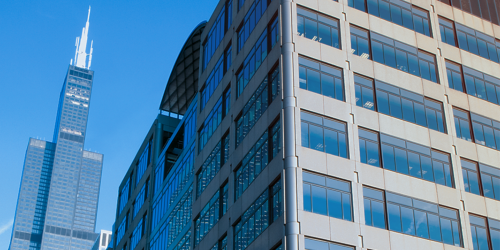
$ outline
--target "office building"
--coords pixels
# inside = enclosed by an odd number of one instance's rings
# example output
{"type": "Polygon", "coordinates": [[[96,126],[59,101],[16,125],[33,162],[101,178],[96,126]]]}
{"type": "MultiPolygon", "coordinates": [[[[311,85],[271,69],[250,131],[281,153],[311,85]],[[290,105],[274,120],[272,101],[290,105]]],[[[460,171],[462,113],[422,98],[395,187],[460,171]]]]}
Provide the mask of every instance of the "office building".
{"type": "Polygon", "coordinates": [[[93,247],[92,246],[91,250],[106,250],[111,242],[112,236],[112,232],[110,231],[105,230],[101,230],[100,233],[95,241],[93,247]]]}
{"type": "Polygon", "coordinates": [[[89,28],[89,19],[83,31],[81,39],[77,41],[77,48],[74,65],[69,65],[61,90],[54,134],[52,142],[30,138],[26,154],[10,246],[10,250],[19,249],[83,249],[87,250],[91,248],[97,236],[94,232],[97,212],[97,207],[102,169],[103,155],[101,154],[84,150],[87,124],[94,73],[90,68],[92,53],[92,47],[88,56],[86,53],[87,37],[89,28]]]}
{"type": "MultiPolygon", "coordinates": [[[[150,213],[146,227],[150,234],[141,247],[125,248],[126,243],[117,241],[116,249],[231,249],[447,249],[500,249],[500,34],[498,1],[401,0],[221,0],[201,34],[201,43],[197,95],[191,101],[176,130],[152,167],[150,213]],[[162,160],[169,155],[173,144],[180,152],[174,163],[162,160]],[[182,149],[174,140],[184,137],[182,149]]],[[[176,113],[167,103],[190,99],[165,91],[160,110],[176,113]]],[[[177,90],[188,89],[177,82],[177,90]]],[[[123,220],[117,220],[116,225],[127,225],[123,220]]]]}

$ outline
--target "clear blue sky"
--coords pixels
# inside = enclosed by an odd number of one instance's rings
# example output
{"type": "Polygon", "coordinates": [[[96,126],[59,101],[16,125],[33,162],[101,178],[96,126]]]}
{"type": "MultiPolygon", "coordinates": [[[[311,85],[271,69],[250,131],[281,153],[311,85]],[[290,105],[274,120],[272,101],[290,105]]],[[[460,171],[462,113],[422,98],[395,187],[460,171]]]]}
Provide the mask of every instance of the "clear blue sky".
{"type": "Polygon", "coordinates": [[[0,201],[0,249],[8,249],[27,143],[30,137],[51,140],[53,133],[59,95],[70,59],[74,57],[76,36],[80,36],[86,21],[88,6],[93,6],[90,18],[89,40],[94,40],[94,49],[92,65],[95,75],[85,148],[105,154],[96,230],[110,229],[114,221],[118,188],[124,174],[130,165],[144,137],[158,113],[159,104],[173,65],[183,44],[196,25],[209,18],[219,0],[86,1],[49,0],[45,1],[1,0],[0,5],[0,201]]]}

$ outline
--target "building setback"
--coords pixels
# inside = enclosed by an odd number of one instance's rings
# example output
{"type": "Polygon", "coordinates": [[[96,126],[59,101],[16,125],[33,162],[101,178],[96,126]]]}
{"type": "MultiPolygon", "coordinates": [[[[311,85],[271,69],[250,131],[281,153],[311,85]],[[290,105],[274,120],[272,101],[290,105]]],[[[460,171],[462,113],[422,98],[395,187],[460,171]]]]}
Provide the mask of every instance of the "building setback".
{"type": "MultiPolygon", "coordinates": [[[[499,24],[500,4],[496,1],[465,0],[461,1],[433,0],[406,1],[392,0],[221,0],[200,36],[199,61],[183,59],[192,52],[186,44],[181,53],[166,88],[160,108],[171,116],[179,115],[179,124],[151,167],[151,186],[149,214],[143,220],[148,236],[135,237],[138,227],[129,227],[128,210],[117,211],[115,249],[236,249],[472,249],[500,249],[500,28],[499,24]],[[195,69],[192,74],[184,74],[187,69],[195,69]]],[[[122,195],[124,185],[130,177],[128,173],[120,187],[118,207],[131,203],[133,198],[122,195]]]]}
{"type": "Polygon", "coordinates": [[[25,159],[12,235],[9,249],[90,249],[98,235],[94,233],[102,167],[103,155],[84,150],[84,146],[94,73],[90,68],[92,47],[88,64],[86,50],[89,20],[83,30],[81,39],[77,45],[77,50],[74,65],[70,65],[62,87],[56,119],[56,125],[52,142],[30,138],[25,159]]]}

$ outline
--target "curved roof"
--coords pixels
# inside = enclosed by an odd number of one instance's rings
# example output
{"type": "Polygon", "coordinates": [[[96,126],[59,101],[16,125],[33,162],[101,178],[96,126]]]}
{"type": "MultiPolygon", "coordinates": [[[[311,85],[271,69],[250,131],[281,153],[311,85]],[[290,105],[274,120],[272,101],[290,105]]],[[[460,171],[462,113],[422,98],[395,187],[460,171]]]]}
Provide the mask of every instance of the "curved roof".
{"type": "Polygon", "coordinates": [[[201,35],[206,25],[206,20],[197,26],[190,35],[179,54],[171,73],[164,92],[160,106],[160,110],[171,112],[178,114],[184,115],[192,100],[195,96],[198,89],[199,65],[201,41],[201,35]]]}

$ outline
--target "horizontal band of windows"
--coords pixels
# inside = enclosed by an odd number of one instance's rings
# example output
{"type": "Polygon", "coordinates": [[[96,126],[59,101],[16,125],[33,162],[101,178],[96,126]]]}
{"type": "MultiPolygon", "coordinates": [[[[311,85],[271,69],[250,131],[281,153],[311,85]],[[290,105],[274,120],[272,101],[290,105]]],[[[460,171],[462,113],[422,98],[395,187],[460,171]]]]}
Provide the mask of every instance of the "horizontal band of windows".
{"type": "Polygon", "coordinates": [[[305,111],[301,111],[301,146],[335,155],[345,158],[348,158],[347,130],[347,123],[316,115],[305,111]]]}
{"type": "Polygon", "coordinates": [[[471,193],[498,200],[500,200],[500,169],[480,163],[471,161],[463,158],[461,159],[462,173],[463,178],[465,191],[471,193]]]}
{"type": "Polygon", "coordinates": [[[446,61],[446,68],[449,87],[495,104],[500,105],[500,79],[475,70],[470,68],[450,61],[446,61]]]}
{"type": "Polygon", "coordinates": [[[463,11],[492,22],[500,26],[499,14],[498,16],[497,11],[500,12],[500,5],[497,1],[463,0],[439,0],[439,1],[452,6],[459,9],[463,11]]]}
{"type": "Polygon", "coordinates": [[[299,76],[300,88],[304,89],[320,94],[342,101],[344,101],[344,94],[343,69],[321,63],[303,57],[299,57],[299,76]]]}
{"type": "Polygon", "coordinates": [[[431,37],[431,30],[430,26],[429,12],[423,9],[417,7],[407,2],[399,0],[349,0],[348,5],[357,9],[379,17],[386,20],[417,32],[425,35],[431,37]]]}
{"type": "Polygon", "coordinates": [[[314,11],[310,10],[301,7],[297,7],[297,33],[299,36],[303,36],[314,41],[318,40],[317,41],[326,45],[330,46],[341,49],[340,40],[340,27],[339,20],[325,16],[314,11]]]}
{"type": "Polygon", "coordinates": [[[441,206],[437,204],[394,193],[370,188],[365,186],[363,188],[364,202],[365,224],[402,233],[457,246],[462,246],[462,238],[460,226],[459,214],[458,210],[441,206]],[[385,214],[387,214],[387,218],[388,228],[386,225],[385,214]]]}
{"type": "Polygon", "coordinates": [[[71,134],[70,133],[60,132],[59,137],[63,139],[74,141],[79,143],[83,143],[85,138],[83,136],[71,134]]]}
{"type": "Polygon", "coordinates": [[[379,134],[380,133],[361,128],[358,130],[359,136],[360,154],[361,162],[370,165],[394,171],[450,187],[454,187],[450,155],[451,154],[438,151],[426,146],[421,145],[408,141],[384,134],[380,134],[380,141],[379,134]]]}
{"type": "Polygon", "coordinates": [[[197,188],[196,197],[198,198],[213,179],[225,163],[227,162],[229,154],[229,141],[230,139],[229,132],[227,132],[218,143],[204,162],[196,176],[197,180],[197,188]]]}
{"type": "Polygon", "coordinates": [[[262,17],[268,6],[272,0],[255,0],[252,4],[244,18],[244,19],[238,31],[238,43],[237,52],[239,53],[243,47],[248,38],[255,28],[262,17]]]}
{"type": "Polygon", "coordinates": [[[466,111],[461,110],[453,107],[453,111],[457,137],[468,141],[472,141],[476,143],[493,149],[500,150],[500,122],[466,111]]]}
{"type": "Polygon", "coordinates": [[[305,237],[305,249],[312,250],[355,250],[355,247],[349,246],[344,245],[336,243],[323,241],[321,240],[317,240],[305,237]]]}

